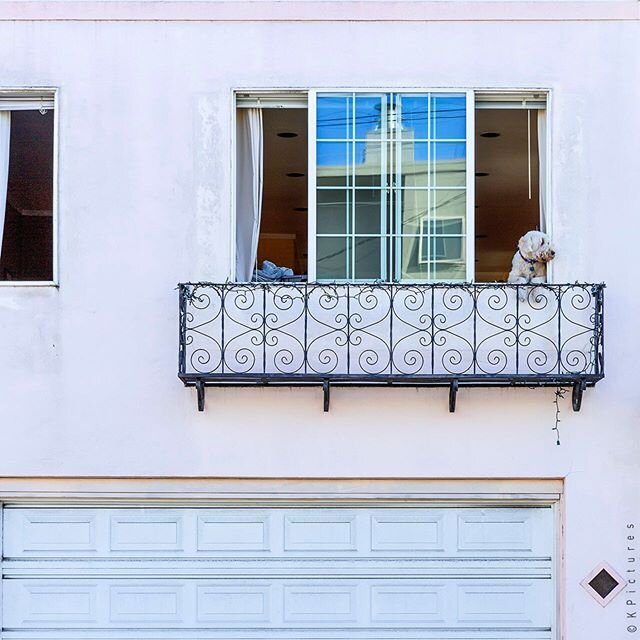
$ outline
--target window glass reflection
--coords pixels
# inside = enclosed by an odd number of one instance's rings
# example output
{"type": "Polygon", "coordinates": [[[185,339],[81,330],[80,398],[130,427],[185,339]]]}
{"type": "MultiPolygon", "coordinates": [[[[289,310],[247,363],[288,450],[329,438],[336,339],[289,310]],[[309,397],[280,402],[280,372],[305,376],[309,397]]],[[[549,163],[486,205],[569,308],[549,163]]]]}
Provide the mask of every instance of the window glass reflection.
{"type": "Polygon", "coordinates": [[[350,191],[345,189],[322,189],[317,191],[317,233],[322,234],[346,234],[348,230],[348,224],[350,204],[349,199],[350,191]]]}
{"type": "Polygon", "coordinates": [[[348,258],[346,237],[317,237],[317,279],[326,280],[346,279],[349,275],[347,269],[347,262],[348,258]]]}
{"type": "Polygon", "coordinates": [[[355,157],[354,178],[356,186],[380,187],[382,184],[382,170],[383,162],[382,151],[387,149],[387,145],[379,142],[369,141],[367,142],[355,142],[355,157]]]}
{"type": "Polygon", "coordinates": [[[428,135],[429,99],[427,95],[419,95],[403,94],[398,97],[398,108],[400,112],[400,119],[402,135],[400,135],[404,139],[428,140],[428,135]]]}
{"type": "Polygon", "coordinates": [[[379,234],[382,232],[381,225],[381,192],[378,190],[355,190],[355,234],[379,234]]]}
{"type": "Polygon", "coordinates": [[[317,183],[319,187],[342,186],[349,186],[351,174],[351,155],[352,143],[346,142],[318,142],[316,151],[317,155],[317,183]]]}
{"type": "Polygon", "coordinates": [[[351,95],[319,95],[317,99],[317,137],[319,140],[324,139],[349,139],[352,135],[351,124],[353,99],[351,95]]]}
{"type": "Polygon", "coordinates": [[[433,217],[441,220],[449,218],[455,218],[465,220],[466,216],[466,191],[461,189],[457,190],[447,190],[439,189],[433,191],[431,201],[432,213],[433,217]]]}
{"type": "Polygon", "coordinates": [[[463,94],[459,96],[433,96],[431,104],[431,117],[433,125],[432,130],[432,137],[438,139],[453,139],[466,140],[466,98],[463,94]]]}
{"type": "Polygon", "coordinates": [[[429,172],[428,151],[428,142],[403,142],[401,146],[401,152],[398,171],[401,187],[415,187],[426,188],[428,185],[429,172]]]}
{"type": "Polygon", "coordinates": [[[420,225],[422,220],[427,218],[429,203],[429,190],[422,190],[413,189],[409,190],[402,190],[399,195],[398,206],[400,211],[401,223],[401,234],[416,235],[420,234],[420,225]]]}
{"type": "Polygon", "coordinates": [[[367,238],[355,237],[355,272],[354,277],[357,279],[366,279],[368,280],[381,279],[381,271],[382,267],[381,262],[381,248],[382,238],[367,238]]]}
{"type": "Polygon", "coordinates": [[[362,140],[380,139],[382,134],[383,126],[382,120],[386,111],[386,95],[370,96],[360,96],[356,95],[355,104],[355,139],[362,140]]]}
{"type": "Polygon", "coordinates": [[[441,142],[433,143],[433,160],[432,165],[434,186],[465,186],[466,180],[466,144],[463,142],[441,142]]]}
{"type": "Polygon", "coordinates": [[[395,94],[323,94],[318,96],[317,187],[317,233],[327,235],[317,239],[317,279],[358,279],[463,280],[465,276],[466,190],[466,94],[395,94]]]}

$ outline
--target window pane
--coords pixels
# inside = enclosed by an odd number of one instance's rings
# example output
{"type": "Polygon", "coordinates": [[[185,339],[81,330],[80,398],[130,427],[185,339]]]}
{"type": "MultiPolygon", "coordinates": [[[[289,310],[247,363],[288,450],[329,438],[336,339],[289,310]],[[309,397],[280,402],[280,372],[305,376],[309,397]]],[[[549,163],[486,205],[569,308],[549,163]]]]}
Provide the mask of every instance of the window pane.
{"type": "MultiPolygon", "coordinates": [[[[391,277],[417,280],[463,280],[465,276],[466,224],[466,94],[410,94],[376,94],[353,94],[351,103],[343,93],[323,111],[319,102],[319,117],[330,110],[343,110],[348,120],[348,109],[352,107],[356,117],[351,124],[343,126],[340,135],[352,137],[339,143],[317,142],[318,186],[336,187],[318,196],[318,233],[334,234],[322,253],[319,243],[318,259],[327,263],[318,265],[318,278],[374,279],[391,277]],[[338,264],[335,259],[336,242],[342,253],[338,264]],[[346,234],[350,239],[339,239],[336,234],[346,234]]],[[[318,130],[325,126],[319,122],[318,130]]]]}
{"type": "Polygon", "coordinates": [[[442,139],[466,139],[466,98],[463,94],[459,96],[432,96],[432,110],[431,114],[434,125],[432,130],[433,138],[442,139]]]}
{"type": "Polygon", "coordinates": [[[399,179],[401,187],[421,187],[426,188],[428,185],[428,142],[402,142],[399,179]]]}
{"type": "Polygon", "coordinates": [[[381,138],[382,128],[383,98],[386,102],[386,94],[374,96],[362,95],[356,95],[355,110],[355,138],[361,140],[377,139],[381,138]]]}
{"type": "Polygon", "coordinates": [[[352,96],[328,95],[319,95],[317,99],[317,139],[346,139],[351,138],[352,100],[352,96]]]}
{"type": "Polygon", "coordinates": [[[429,99],[427,95],[418,95],[404,94],[398,96],[399,109],[401,113],[400,118],[402,129],[402,139],[417,139],[426,140],[428,137],[428,103],[429,99]]]}
{"type": "Polygon", "coordinates": [[[461,260],[463,255],[463,248],[464,238],[461,236],[446,236],[434,235],[432,243],[432,255],[434,259],[438,261],[445,260],[461,260]]]}
{"type": "Polygon", "coordinates": [[[450,236],[431,236],[425,234],[420,237],[401,237],[402,279],[421,280],[464,280],[466,275],[465,260],[465,240],[463,236],[454,237],[450,236]]]}
{"type": "Polygon", "coordinates": [[[351,165],[351,152],[352,144],[348,142],[319,142],[317,145],[317,182],[318,186],[348,186],[350,183],[351,165]]]}
{"type": "Polygon", "coordinates": [[[466,281],[466,270],[464,261],[458,261],[456,262],[439,262],[434,265],[432,275],[432,279],[436,280],[457,281],[466,281]]]}
{"type": "Polygon", "coordinates": [[[381,238],[363,238],[355,237],[355,279],[381,279],[381,238]]]}
{"type": "Polygon", "coordinates": [[[421,226],[421,221],[427,219],[428,211],[429,192],[426,190],[419,190],[402,190],[399,195],[398,206],[399,204],[401,215],[401,230],[402,234],[417,235],[420,233],[421,226]]]}
{"type": "Polygon", "coordinates": [[[457,236],[464,235],[464,221],[461,217],[456,219],[432,220],[430,231],[431,235],[442,236],[456,235],[457,236]]]}
{"type": "Polygon", "coordinates": [[[435,186],[465,186],[466,182],[466,144],[462,142],[454,143],[432,143],[433,163],[433,177],[435,186]]]}
{"type": "MultiPolygon", "coordinates": [[[[433,190],[431,199],[432,217],[439,220],[444,220],[453,218],[465,220],[466,216],[466,192],[463,190],[433,190]]],[[[437,231],[437,233],[464,233],[464,230],[460,232],[453,232],[437,231]]]]}
{"type": "Polygon", "coordinates": [[[350,191],[345,189],[332,189],[328,190],[322,189],[317,190],[317,233],[322,234],[343,234],[347,233],[348,227],[348,221],[350,206],[349,197],[350,191]]]}
{"type": "Polygon", "coordinates": [[[377,190],[355,190],[355,234],[379,234],[382,232],[381,227],[381,191],[377,190]]]}
{"type": "Polygon", "coordinates": [[[387,149],[387,144],[373,141],[367,142],[359,142],[355,143],[356,147],[355,154],[355,182],[356,186],[380,187],[382,183],[382,148],[387,149]]]}
{"type": "Polygon", "coordinates": [[[424,248],[424,244],[419,236],[404,236],[400,239],[401,265],[401,279],[426,280],[430,277],[428,257],[428,246],[424,248]]]}
{"type": "Polygon", "coordinates": [[[317,280],[324,280],[346,279],[348,277],[347,264],[347,238],[343,237],[317,237],[317,280]]]}

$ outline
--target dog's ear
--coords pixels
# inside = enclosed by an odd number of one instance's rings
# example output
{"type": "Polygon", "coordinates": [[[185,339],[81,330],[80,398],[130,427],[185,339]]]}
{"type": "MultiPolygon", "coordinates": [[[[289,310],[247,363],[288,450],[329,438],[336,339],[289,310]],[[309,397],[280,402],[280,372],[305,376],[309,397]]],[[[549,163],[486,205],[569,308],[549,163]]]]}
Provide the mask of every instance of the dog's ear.
{"type": "Polygon", "coordinates": [[[530,234],[528,233],[520,238],[518,242],[518,247],[522,255],[526,255],[532,250],[530,234]]]}

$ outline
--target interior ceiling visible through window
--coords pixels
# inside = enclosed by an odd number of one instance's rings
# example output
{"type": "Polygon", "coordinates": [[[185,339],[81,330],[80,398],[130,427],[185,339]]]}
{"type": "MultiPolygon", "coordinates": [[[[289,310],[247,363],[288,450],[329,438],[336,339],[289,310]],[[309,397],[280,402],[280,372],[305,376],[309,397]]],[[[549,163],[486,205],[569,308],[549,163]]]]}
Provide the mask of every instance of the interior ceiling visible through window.
{"type": "Polygon", "coordinates": [[[538,138],[537,133],[537,110],[530,110],[531,134],[531,200],[529,196],[528,163],[529,157],[527,110],[513,109],[477,109],[476,114],[476,174],[487,174],[476,177],[475,184],[476,281],[506,280],[518,239],[529,230],[539,228],[538,138]],[[483,132],[500,133],[498,137],[482,137],[483,132]]]}

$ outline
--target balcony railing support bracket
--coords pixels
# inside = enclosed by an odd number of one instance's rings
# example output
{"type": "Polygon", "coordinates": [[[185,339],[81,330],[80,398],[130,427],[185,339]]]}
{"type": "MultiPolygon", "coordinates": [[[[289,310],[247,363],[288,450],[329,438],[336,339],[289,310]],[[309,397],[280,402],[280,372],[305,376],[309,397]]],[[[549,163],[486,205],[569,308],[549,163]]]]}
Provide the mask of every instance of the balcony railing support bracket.
{"type": "Polygon", "coordinates": [[[582,403],[583,393],[586,388],[586,382],[583,378],[573,384],[572,397],[572,407],[575,412],[579,412],[581,408],[582,403]]]}
{"type": "Polygon", "coordinates": [[[330,380],[324,380],[323,383],[324,408],[324,412],[328,412],[330,405],[330,380]]]}
{"type": "Polygon", "coordinates": [[[195,386],[196,386],[197,396],[198,411],[203,413],[205,406],[205,383],[201,380],[197,380],[195,386]]]}
{"type": "Polygon", "coordinates": [[[458,380],[452,380],[450,384],[449,391],[449,412],[454,413],[456,409],[457,394],[459,386],[458,380]]]}

